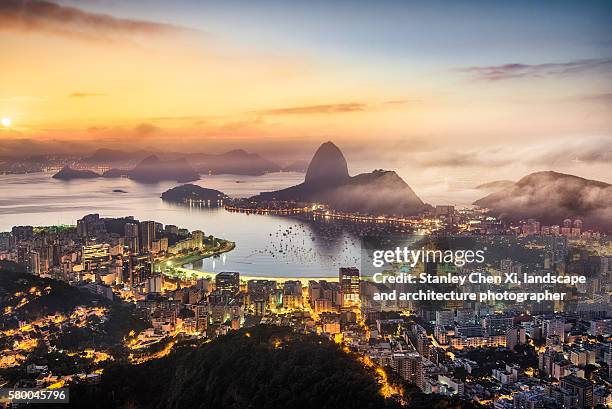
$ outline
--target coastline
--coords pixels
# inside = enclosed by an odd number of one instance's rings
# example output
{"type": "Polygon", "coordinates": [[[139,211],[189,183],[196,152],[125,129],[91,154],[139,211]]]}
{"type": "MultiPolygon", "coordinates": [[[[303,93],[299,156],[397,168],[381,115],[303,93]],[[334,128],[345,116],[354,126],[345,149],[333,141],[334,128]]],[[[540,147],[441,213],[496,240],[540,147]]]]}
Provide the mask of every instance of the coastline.
{"type": "Polygon", "coordinates": [[[229,252],[235,249],[236,243],[232,241],[223,239],[217,239],[223,242],[221,248],[210,251],[199,252],[192,252],[186,255],[180,255],[165,259],[161,260],[158,264],[165,265],[178,265],[182,266],[186,264],[190,264],[207,258],[218,256],[225,253],[229,252]]]}
{"type": "MultiPolygon", "coordinates": [[[[288,281],[300,281],[303,285],[307,285],[309,281],[313,280],[317,281],[322,280],[326,280],[332,282],[338,282],[338,276],[331,276],[327,277],[323,276],[311,277],[273,276],[258,276],[244,275],[240,274],[240,281],[257,280],[265,280],[276,281],[280,283],[288,281]]],[[[215,272],[208,272],[180,267],[176,267],[173,271],[178,271],[186,275],[185,279],[176,276],[170,275],[165,272],[162,274],[172,279],[179,279],[182,281],[196,280],[202,278],[208,278],[213,279],[219,273],[215,272]]]]}

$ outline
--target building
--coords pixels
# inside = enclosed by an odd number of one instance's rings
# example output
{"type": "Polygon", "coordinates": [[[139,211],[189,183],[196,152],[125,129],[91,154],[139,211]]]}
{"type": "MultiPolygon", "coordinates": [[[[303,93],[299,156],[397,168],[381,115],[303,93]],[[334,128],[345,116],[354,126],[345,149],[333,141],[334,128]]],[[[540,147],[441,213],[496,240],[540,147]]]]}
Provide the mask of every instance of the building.
{"type": "Polygon", "coordinates": [[[194,230],[192,233],[192,245],[194,249],[202,249],[204,246],[204,232],[200,230],[194,230]]]}
{"type": "Polygon", "coordinates": [[[574,375],[569,375],[561,379],[561,389],[577,397],[578,408],[583,408],[588,409],[593,408],[594,403],[593,394],[593,385],[590,381],[583,378],[580,378],[574,375]]]}
{"type": "Polygon", "coordinates": [[[140,243],[140,247],[142,252],[150,252],[152,249],[152,245],[156,238],[156,223],[153,221],[144,221],[140,223],[140,236],[141,240],[140,243]]]}
{"type": "Polygon", "coordinates": [[[356,267],[339,268],[339,279],[340,289],[342,296],[342,306],[355,306],[359,304],[360,294],[360,272],[356,267]]]}
{"type": "Polygon", "coordinates": [[[441,311],[436,311],[436,318],[435,322],[437,326],[442,326],[453,325],[455,320],[454,311],[450,310],[439,310],[441,311]]]}
{"type": "Polygon", "coordinates": [[[136,254],[140,251],[139,233],[138,224],[134,223],[126,223],[124,227],[124,235],[126,239],[125,243],[129,249],[130,253],[136,254]]]}
{"type": "Polygon", "coordinates": [[[416,385],[424,391],[425,385],[425,378],[422,357],[417,353],[408,353],[406,354],[394,354],[391,361],[392,368],[405,380],[416,385]]]}
{"type": "Polygon", "coordinates": [[[222,292],[226,292],[232,294],[237,294],[240,290],[240,283],[239,272],[221,272],[216,275],[215,280],[216,290],[222,292]]]}

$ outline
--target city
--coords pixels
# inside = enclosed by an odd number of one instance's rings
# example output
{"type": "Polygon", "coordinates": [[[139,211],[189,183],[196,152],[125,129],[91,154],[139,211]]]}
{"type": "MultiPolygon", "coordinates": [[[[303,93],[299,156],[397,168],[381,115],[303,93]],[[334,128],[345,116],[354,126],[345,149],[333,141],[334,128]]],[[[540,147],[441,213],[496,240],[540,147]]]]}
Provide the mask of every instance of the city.
{"type": "MultiPolygon", "coordinates": [[[[378,380],[382,396],[402,402],[406,391],[387,380],[388,370],[423,392],[454,397],[496,409],[550,407],[587,408],[611,406],[610,381],[612,374],[612,323],[609,300],[612,271],[612,244],[605,234],[581,229],[581,220],[564,220],[560,225],[542,226],[534,219],[507,226],[476,209],[455,210],[452,206],[438,206],[431,214],[412,220],[413,227],[428,226],[428,234],[476,239],[490,247],[519,247],[516,261],[501,254],[482,265],[414,265],[413,271],[429,277],[426,286],[435,278],[452,274],[463,291],[504,288],[510,291],[554,289],[568,296],[561,301],[512,303],[451,300],[431,303],[411,300],[378,300],[373,296],[382,286],[355,266],[344,267],[326,279],[265,279],[241,276],[240,272],[205,273],[183,268],[199,258],[219,258],[235,246],[230,240],[153,221],[137,221],[133,217],[103,218],[93,213],[78,220],[76,226],[33,227],[17,226],[7,233],[0,233],[0,256],[4,269],[23,270],[31,280],[3,298],[1,376],[4,387],[63,387],[77,381],[95,384],[106,367],[116,359],[138,364],[168,356],[177,345],[206,343],[237,330],[258,325],[285,326],[298,333],[315,333],[358,355],[378,380]],[[58,291],[57,282],[79,289],[78,304],[62,306],[52,313],[28,309],[37,299],[58,291]],[[589,276],[589,280],[520,284],[499,277],[530,272],[534,278],[555,271],[569,278],[574,272],[589,276]],[[78,342],[80,329],[99,336],[78,342]],[[475,273],[487,279],[469,280],[475,273]],[[176,273],[184,270],[193,273],[187,276],[176,273]]],[[[415,293],[420,285],[398,280],[393,285],[415,293]]],[[[365,234],[372,233],[365,225],[358,229],[365,234]]]]}
{"type": "Polygon", "coordinates": [[[0,408],[177,409],[612,409],[612,1],[346,0],[279,1],[275,0],[0,0],[0,408]]]}

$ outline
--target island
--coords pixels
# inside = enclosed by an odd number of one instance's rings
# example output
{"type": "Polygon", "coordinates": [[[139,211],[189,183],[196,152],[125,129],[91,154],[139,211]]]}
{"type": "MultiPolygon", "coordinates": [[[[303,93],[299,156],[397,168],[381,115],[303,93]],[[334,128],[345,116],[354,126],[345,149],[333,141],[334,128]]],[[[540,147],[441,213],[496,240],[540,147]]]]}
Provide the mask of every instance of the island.
{"type": "Polygon", "coordinates": [[[97,178],[101,176],[97,173],[90,170],[82,170],[74,169],[67,165],[59,171],[52,176],[52,178],[66,181],[70,180],[79,179],[88,179],[97,178]]]}
{"type": "Polygon", "coordinates": [[[174,203],[189,204],[199,204],[204,205],[207,207],[223,207],[224,202],[229,197],[223,193],[217,190],[205,188],[194,184],[185,184],[170,189],[162,193],[161,198],[165,201],[174,203]]]}

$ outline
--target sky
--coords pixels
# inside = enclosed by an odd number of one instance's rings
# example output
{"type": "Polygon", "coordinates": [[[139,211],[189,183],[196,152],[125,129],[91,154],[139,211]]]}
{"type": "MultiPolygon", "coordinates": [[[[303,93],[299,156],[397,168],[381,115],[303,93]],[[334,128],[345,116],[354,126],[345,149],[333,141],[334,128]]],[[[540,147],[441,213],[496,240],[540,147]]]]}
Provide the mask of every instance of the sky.
{"type": "Polygon", "coordinates": [[[39,144],[77,151],[101,146],[128,149],[142,147],[162,150],[219,152],[240,147],[272,158],[307,159],[321,142],[332,140],[344,150],[354,173],[374,167],[390,168],[424,186],[424,179],[480,181],[489,178],[517,179],[531,171],[552,169],[612,182],[612,3],[608,1],[346,1],[238,1],[0,0],[0,117],[10,119],[10,126],[0,126],[0,151],[39,144]]]}

